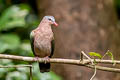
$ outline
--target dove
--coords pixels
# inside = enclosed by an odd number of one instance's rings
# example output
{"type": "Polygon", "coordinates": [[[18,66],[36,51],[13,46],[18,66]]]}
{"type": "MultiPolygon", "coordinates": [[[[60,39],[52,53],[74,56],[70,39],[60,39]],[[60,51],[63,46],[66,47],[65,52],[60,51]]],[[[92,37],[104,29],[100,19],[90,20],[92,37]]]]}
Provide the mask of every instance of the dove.
{"type": "MultiPolygon", "coordinates": [[[[55,46],[54,41],[54,36],[51,26],[52,25],[58,26],[59,25],[55,22],[55,18],[52,16],[47,16],[43,17],[43,18],[37,28],[31,31],[30,36],[31,47],[34,55],[35,55],[35,58],[43,58],[47,60],[49,60],[49,58],[51,58],[54,52],[54,44],[55,46]]],[[[40,71],[40,72],[44,73],[42,72],[49,72],[50,70],[50,63],[39,63],[40,71]]]]}

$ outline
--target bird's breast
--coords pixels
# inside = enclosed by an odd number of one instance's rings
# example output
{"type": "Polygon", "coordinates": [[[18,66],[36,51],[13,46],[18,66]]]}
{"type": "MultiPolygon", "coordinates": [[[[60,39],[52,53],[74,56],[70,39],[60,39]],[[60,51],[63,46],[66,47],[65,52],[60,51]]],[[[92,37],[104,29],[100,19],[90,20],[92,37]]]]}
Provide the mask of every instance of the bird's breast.
{"type": "Polygon", "coordinates": [[[51,52],[51,39],[48,35],[48,38],[47,36],[45,37],[46,36],[37,35],[35,38],[34,42],[34,46],[35,54],[40,57],[43,57],[50,56],[51,52]]]}

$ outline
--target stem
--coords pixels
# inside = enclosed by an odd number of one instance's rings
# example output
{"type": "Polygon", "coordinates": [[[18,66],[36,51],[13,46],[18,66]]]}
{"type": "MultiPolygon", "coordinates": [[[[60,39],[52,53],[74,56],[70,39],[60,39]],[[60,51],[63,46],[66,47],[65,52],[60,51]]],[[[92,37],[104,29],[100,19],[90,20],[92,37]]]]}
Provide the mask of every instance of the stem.
{"type": "Polygon", "coordinates": [[[18,68],[27,67],[31,67],[31,65],[15,65],[5,66],[1,66],[0,64],[0,68],[18,68]]]}
{"type": "Polygon", "coordinates": [[[32,80],[32,65],[28,68],[30,68],[30,80],[32,80]]]}
{"type": "MultiPolygon", "coordinates": [[[[90,68],[94,68],[94,65],[91,65],[87,63],[92,63],[90,62],[95,60],[93,59],[92,58],[91,61],[89,59],[84,59],[81,63],[80,60],[70,59],[66,59],[52,58],[48,61],[42,58],[39,58],[37,62],[33,57],[28,57],[18,56],[10,55],[0,54],[0,58],[2,59],[6,59],[17,60],[29,62],[36,62],[45,63],[43,62],[52,63],[67,64],[76,65],[81,66],[85,66],[90,68]]],[[[96,69],[105,71],[114,72],[119,72],[120,74],[120,69],[106,67],[98,66],[96,66],[96,69]]],[[[113,61],[112,60],[104,60],[96,59],[97,64],[98,63],[113,64],[113,61]]],[[[118,60],[114,60],[114,61],[116,64],[120,64],[120,61],[118,60]]],[[[12,67],[14,67],[13,65],[12,67]]]]}
{"type": "Polygon", "coordinates": [[[96,73],[97,69],[96,71],[96,66],[94,66],[94,73],[90,80],[93,80],[94,76],[95,78],[96,73]]]}

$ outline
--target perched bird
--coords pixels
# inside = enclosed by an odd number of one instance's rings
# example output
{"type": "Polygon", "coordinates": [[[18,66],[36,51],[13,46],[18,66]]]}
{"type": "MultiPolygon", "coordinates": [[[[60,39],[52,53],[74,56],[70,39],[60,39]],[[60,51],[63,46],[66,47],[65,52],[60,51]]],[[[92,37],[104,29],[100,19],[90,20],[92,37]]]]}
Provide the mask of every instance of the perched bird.
{"type": "MultiPolygon", "coordinates": [[[[31,32],[30,35],[31,47],[33,52],[37,59],[38,57],[43,58],[44,58],[48,60],[50,59],[48,58],[51,58],[53,54],[54,50],[54,35],[52,31],[51,26],[53,23],[55,26],[59,26],[58,25],[55,21],[54,17],[52,16],[47,16],[43,17],[43,18],[38,27],[31,32]]],[[[50,70],[50,63],[39,63],[40,71],[40,72],[44,73],[42,72],[49,72],[50,70]]]]}

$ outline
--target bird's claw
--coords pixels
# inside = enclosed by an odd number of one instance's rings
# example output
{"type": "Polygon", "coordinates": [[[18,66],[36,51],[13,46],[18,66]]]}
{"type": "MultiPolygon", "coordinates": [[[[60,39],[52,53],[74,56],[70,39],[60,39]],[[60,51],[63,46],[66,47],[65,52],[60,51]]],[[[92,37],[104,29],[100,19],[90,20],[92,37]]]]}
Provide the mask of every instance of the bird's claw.
{"type": "Polygon", "coordinates": [[[50,61],[50,58],[47,56],[48,57],[44,57],[44,60],[45,64],[50,61]]]}
{"type": "Polygon", "coordinates": [[[39,57],[35,57],[34,60],[37,61],[39,60],[39,57]]]}

